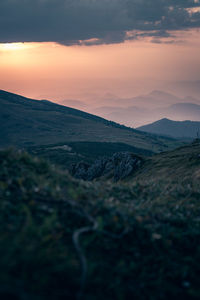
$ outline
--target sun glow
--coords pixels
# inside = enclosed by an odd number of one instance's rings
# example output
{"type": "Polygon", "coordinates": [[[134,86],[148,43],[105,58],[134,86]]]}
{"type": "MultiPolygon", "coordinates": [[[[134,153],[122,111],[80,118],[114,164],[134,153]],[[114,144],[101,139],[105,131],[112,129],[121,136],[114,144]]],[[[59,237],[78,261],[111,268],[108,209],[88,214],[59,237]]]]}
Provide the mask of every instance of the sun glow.
{"type": "Polygon", "coordinates": [[[2,43],[4,44],[0,44],[0,50],[9,51],[13,51],[22,50],[30,48],[32,48],[32,46],[30,44],[26,43],[2,43]]]}

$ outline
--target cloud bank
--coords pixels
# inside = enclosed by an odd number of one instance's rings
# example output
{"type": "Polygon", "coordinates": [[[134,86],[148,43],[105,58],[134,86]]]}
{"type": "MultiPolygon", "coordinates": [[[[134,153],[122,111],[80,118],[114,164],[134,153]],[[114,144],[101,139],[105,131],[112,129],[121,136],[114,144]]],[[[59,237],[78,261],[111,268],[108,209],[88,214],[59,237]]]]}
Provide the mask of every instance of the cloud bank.
{"type": "Polygon", "coordinates": [[[128,40],[148,36],[152,37],[152,40],[159,41],[158,38],[167,38],[173,35],[173,31],[190,29],[200,27],[200,0],[33,0],[0,0],[0,43],[17,42],[55,42],[66,45],[83,45],[106,44],[119,43],[128,40]]]}

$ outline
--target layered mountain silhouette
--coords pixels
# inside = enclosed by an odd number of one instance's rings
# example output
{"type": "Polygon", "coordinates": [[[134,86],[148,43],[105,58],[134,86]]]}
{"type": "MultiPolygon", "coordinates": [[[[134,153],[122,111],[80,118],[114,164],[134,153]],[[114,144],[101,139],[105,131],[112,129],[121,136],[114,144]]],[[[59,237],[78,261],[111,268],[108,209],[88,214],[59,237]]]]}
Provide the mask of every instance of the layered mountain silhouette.
{"type": "Polygon", "coordinates": [[[188,120],[196,121],[200,121],[200,102],[198,99],[189,96],[182,98],[177,97],[171,94],[160,91],[154,91],[149,94],[128,99],[123,99],[109,100],[106,105],[96,108],[90,111],[100,116],[127,126],[136,127],[141,126],[145,124],[151,123],[155,121],[163,118],[167,118],[179,121],[188,120]]]}
{"type": "Polygon", "coordinates": [[[158,152],[163,150],[170,149],[178,145],[176,141],[170,138],[160,137],[138,131],[118,124],[79,110],[56,104],[52,102],[44,100],[35,100],[27,98],[11,93],[0,90],[0,120],[1,124],[0,147],[10,146],[12,145],[20,147],[24,147],[38,145],[46,145],[67,142],[83,141],[98,142],[103,142],[124,143],[139,148],[150,150],[154,152],[158,152]]]}
{"type": "Polygon", "coordinates": [[[139,130],[144,131],[150,133],[160,134],[170,136],[176,138],[195,138],[199,136],[200,132],[200,122],[190,121],[176,121],[170,120],[166,118],[164,118],[160,120],[150,124],[136,128],[139,130]]]}

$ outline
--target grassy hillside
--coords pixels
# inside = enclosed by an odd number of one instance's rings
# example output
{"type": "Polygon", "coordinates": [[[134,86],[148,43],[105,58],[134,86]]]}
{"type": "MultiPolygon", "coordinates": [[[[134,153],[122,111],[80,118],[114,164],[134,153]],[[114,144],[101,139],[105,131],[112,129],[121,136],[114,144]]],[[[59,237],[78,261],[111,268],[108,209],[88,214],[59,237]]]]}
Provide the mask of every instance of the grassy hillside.
{"type": "Polygon", "coordinates": [[[197,137],[197,133],[200,133],[200,122],[196,121],[176,121],[170,120],[165,118],[144,126],[139,127],[138,130],[144,131],[149,133],[163,135],[170,136],[176,138],[188,138],[192,139],[196,137],[197,137]]]}
{"type": "Polygon", "coordinates": [[[160,154],[147,159],[140,171],[124,182],[116,184],[105,182],[88,183],[74,180],[66,173],[38,158],[34,158],[23,152],[11,151],[0,152],[0,299],[53,299],[118,299],[200,299],[200,222],[199,218],[200,212],[200,145],[194,145],[178,149],[172,152],[160,154]]]}
{"type": "Polygon", "coordinates": [[[191,175],[191,179],[194,184],[194,179],[198,180],[200,175],[200,145],[197,141],[197,143],[191,144],[174,150],[169,152],[165,152],[155,155],[150,158],[146,159],[144,166],[137,172],[137,180],[141,180],[144,182],[156,181],[156,184],[160,180],[164,182],[172,181],[181,177],[180,181],[187,177],[188,180],[191,175]],[[168,173],[167,178],[165,177],[168,173]]]}
{"type": "Polygon", "coordinates": [[[12,145],[20,147],[36,146],[72,142],[101,142],[124,143],[139,148],[157,152],[176,147],[181,144],[173,139],[139,132],[135,130],[87,113],[60,105],[47,101],[40,101],[29,99],[13,94],[4,91],[0,91],[0,121],[1,125],[0,146],[1,148],[12,145]]]}
{"type": "Polygon", "coordinates": [[[53,163],[65,169],[70,167],[72,163],[76,163],[82,161],[86,162],[91,163],[100,157],[108,157],[112,155],[117,152],[130,152],[144,156],[149,156],[153,155],[153,152],[143,149],[134,147],[130,145],[122,143],[94,142],[70,142],[62,144],[64,143],[50,145],[30,147],[27,147],[28,152],[35,156],[39,156],[44,158],[53,163]]]}

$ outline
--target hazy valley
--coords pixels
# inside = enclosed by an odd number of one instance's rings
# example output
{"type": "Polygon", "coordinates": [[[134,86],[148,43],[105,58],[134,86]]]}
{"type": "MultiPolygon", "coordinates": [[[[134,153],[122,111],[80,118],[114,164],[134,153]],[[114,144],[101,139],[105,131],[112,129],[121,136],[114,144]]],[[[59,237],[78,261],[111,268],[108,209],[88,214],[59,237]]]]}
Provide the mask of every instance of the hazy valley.
{"type": "Polygon", "coordinates": [[[156,121],[160,119],[165,118],[171,119],[177,121],[191,120],[194,121],[200,121],[200,96],[195,97],[191,96],[182,97],[178,97],[170,93],[165,92],[156,90],[148,94],[135,97],[127,99],[125,98],[120,98],[114,95],[105,95],[101,100],[101,104],[104,104],[100,107],[97,107],[97,103],[91,101],[90,104],[83,103],[82,101],[64,100],[61,104],[70,106],[90,112],[94,114],[115,122],[129,126],[134,128],[148,124],[156,121]]]}

